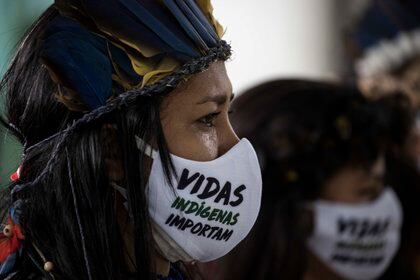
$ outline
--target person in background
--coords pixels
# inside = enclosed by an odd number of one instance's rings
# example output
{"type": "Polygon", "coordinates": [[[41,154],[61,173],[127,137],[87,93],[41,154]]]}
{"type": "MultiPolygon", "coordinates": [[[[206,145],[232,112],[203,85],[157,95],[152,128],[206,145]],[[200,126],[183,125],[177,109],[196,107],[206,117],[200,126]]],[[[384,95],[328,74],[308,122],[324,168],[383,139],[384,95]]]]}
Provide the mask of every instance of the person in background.
{"type": "Polygon", "coordinates": [[[210,1],[85,0],[79,1],[57,0],[34,24],[24,37],[1,84],[5,102],[5,115],[2,122],[23,144],[22,163],[8,188],[2,190],[0,240],[0,279],[69,279],[73,280],[156,279],[180,280],[194,277],[184,266],[214,260],[226,254],[248,234],[258,215],[262,188],[260,168],[254,149],[246,139],[239,140],[231,127],[228,114],[233,95],[224,62],[230,57],[230,47],[221,37],[223,30],[213,16],[210,1]]]}
{"type": "Polygon", "coordinates": [[[407,263],[411,263],[420,278],[420,220],[419,214],[420,208],[418,201],[420,196],[420,66],[420,2],[415,0],[374,0],[366,11],[349,33],[347,44],[349,52],[353,60],[354,72],[356,81],[363,93],[372,98],[380,98],[398,92],[406,94],[409,98],[415,114],[415,122],[403,146],[397,147],[390,155],[387,163],[389,171],[387,181],[403,192],[407,193],[404,204],[406,215],[406,225],[412,233],[407,238],[406,255],[405,259],[407,263]]]}
{"type": "Polygon", "coordinates": [[[411,136],[406,145],[407,152],[416,168],[420,170],[420,2],[413,0],[375,0],[348,34],[347,43],[349,54],[353,60],[353,67],[356,81],[363,93],[371,97],[376,98],[397,92],[405,93],[410,99],[413,106],[417,112],[416,125],[411,136]]]}
{"type": "Polygon", "coordinates": [[[382,101],[370,101],[356,88],[319,82],[300,80],[276,80],[253,88],[238,97],[234,103],[232,123],[239,135],[246,137],[255,145],[262,169],[264,189],[260,216],[250,235],[223,260],[222,279],[323,279],[410,279],[405,270],[393,265],[400,246],[404,216],[400,200],[395,189],[385,184],[386,170],[385,159],[387,151],[396,144],[390,125],[398,118],[401,131],[408,131],[410,126],[410,115],[405,110],[408,102],[402,94],[393,96],[392,108],[382,101]]]}

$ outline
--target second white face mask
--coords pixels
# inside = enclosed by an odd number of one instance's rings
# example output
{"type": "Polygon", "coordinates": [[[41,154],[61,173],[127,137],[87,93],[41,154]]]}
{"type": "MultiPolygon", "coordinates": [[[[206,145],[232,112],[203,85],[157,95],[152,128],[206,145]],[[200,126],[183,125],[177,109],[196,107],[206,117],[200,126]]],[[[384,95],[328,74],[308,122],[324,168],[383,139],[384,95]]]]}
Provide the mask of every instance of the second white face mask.
{"type": "Polygon", "coordinates": [[[149,210],[155,229],[161,238],[157,245],[162,253],[173,261],[173,253],[185,260],[186,256],[188,261],[194,260],[204,262],[213,260],[222,257],[230,251],[242,240],[247,236],[256,221],[260,207],[262,184],[261,172],[256,154],[249,140],[243,139],[222,156],[211,161],[201,162],[186,159],[173,155],[171,157],[177,177],[173,176],[172,181],[173,188],[168,184],[159,154],[137,137],[138,148],[153,157],[153,162],[147,189],[148,193],[149,210]],[[162,241],[166,246],[159,246],[162,241]],[[167,251],[172,248],[173,252],[167,251]]]}
{"type": "Polygon", "coordinates": [[[395,255],[400,243],[400,233],[402,221],[402,209],[398,198],[391,188],[386,188],[380,196],[374,202],[353,205],[319,200],[312,204],[314,212],[315,221],[313,234],[307,241],[307,245],[310,251],[336,273],[346,279],[368,280],[379,278],[389,265],[395,255]]]}

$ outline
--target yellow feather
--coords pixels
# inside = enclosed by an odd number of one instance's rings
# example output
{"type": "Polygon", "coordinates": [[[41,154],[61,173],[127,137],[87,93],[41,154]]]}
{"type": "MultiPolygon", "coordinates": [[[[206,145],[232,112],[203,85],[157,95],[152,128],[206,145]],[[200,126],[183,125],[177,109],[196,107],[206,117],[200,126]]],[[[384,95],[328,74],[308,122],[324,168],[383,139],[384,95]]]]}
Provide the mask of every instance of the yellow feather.
{"type": "Polygon", "coordinates": [[[142,85],[142,87],[152,84],[175,71],[180,65],[179,62],[174,59],[169,57],[165,57],[159,64],[156,68],[155,70],[151,71],[145,75],[144,74],[142,85]]]}
{"type": "Polygon", "coordinates": [[[208,18],[215,28],[217,33],[220,38],[224,35],[225,31],[222,25],[217,21],[213,15],[213,12],[214,10],[210,0],[196,0],[196,2],[199,6],[203,12],[208,18]]]}

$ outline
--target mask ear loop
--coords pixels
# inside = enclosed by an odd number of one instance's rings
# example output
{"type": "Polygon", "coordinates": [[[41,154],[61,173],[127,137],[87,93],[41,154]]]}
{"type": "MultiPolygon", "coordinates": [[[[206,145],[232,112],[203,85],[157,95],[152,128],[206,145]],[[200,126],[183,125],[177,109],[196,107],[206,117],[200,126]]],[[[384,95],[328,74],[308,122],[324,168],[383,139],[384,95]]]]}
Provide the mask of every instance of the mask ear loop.
{"type": "Polygon", "coordinates": [[[144,140],[137,136],[135,136],[137,147],[140,151],[141,151],[146,155],[153,159],[155,159],[158,155],[159,154],[157,150],[153,149],[149,144],[144,141],[144,140]]]}
{"type": "Polygon", "coordinates": [[[84,232],[81,221],[78,209],[78,206],[73,181],[70,162],[68,151],[67,147],[66,146],[65,150],[67,162],[68,173],[69,177],[69,181],[72,193],[74,206],[80,234],[84,257],[85,262],[88,275],[88,279],[91,280],[93,279],[91,274],[90,265],[86,248],[86,245],[84,232]]]}
{"type": "MultiPolygon", "coordinates": [[[[158,155],[158,151],[154,149],[142,139],[140,137],[136,136],[135,135],[136,144],[137,148],[144,153],[144,154],[152,159],[155,159],[158,155]]],[[[128,197],[127,190],[116,183],[114,182],[110,182],[111,186],[118,192],[122,195],[121,196],[125,199],[124,205],[128,212],[128,197]]],[[[132,217],[132,215],[130,212],[130,217],[132,217]]]]}

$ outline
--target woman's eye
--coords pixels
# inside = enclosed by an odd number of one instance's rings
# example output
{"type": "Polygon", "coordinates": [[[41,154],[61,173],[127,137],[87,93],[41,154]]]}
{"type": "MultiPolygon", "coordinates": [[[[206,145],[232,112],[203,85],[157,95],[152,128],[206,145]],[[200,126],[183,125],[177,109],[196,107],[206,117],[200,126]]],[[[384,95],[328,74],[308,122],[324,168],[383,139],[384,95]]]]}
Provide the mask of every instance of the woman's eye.
{"type": "Polygon", "coordinates": [[[359,190],[358,195],[363,198],[365,198],[370,201],[375,199],[376,198],[380,195],[380,190],[379,190],[376,188],[365,188],[367,189],[363,189],[359,190]]]}
{"type": "Polygon", "coordinates": [[[220,113],[221,112],[216,112],[218,113],[212,113],[205,116],[200,119],[199,122],[203,124],[208,127],[214,127],[214,124],[217,118],[220,113]]]}

